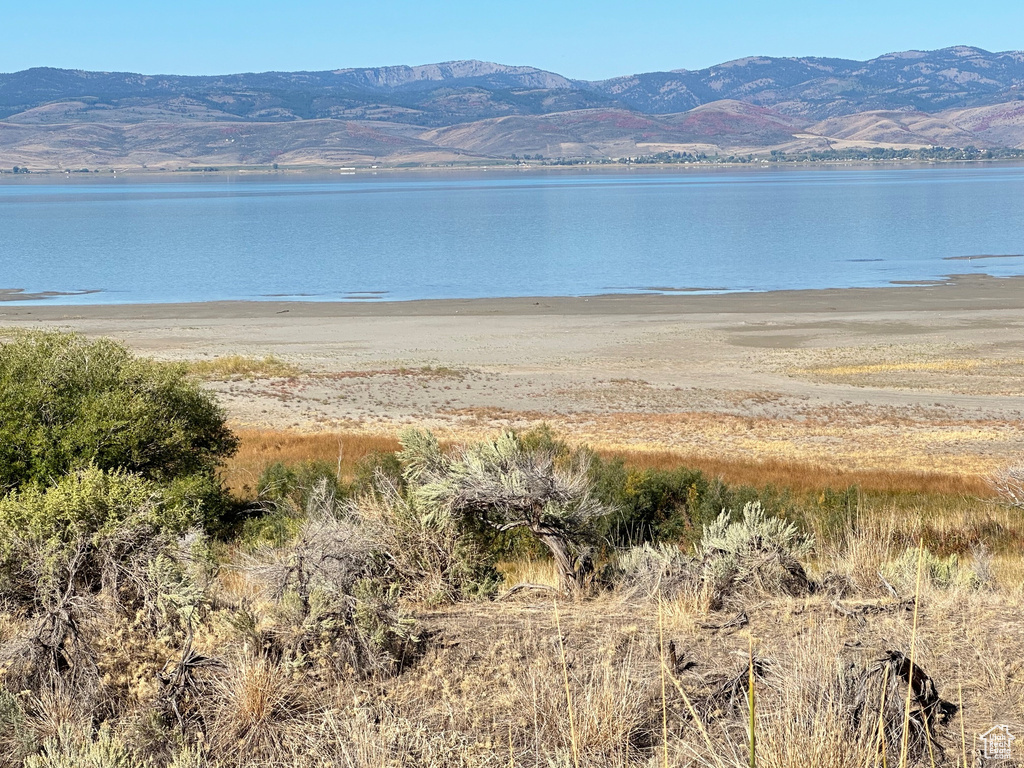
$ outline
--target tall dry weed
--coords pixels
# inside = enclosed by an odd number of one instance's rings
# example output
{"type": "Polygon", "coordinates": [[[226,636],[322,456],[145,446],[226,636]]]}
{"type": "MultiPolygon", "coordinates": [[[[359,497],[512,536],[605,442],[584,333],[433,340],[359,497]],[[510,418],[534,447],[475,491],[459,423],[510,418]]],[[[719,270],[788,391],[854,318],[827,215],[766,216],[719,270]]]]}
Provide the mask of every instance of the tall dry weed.
{"type": "Polygon", "coordinates": [[[305,688],[281,665],[261,655],[244,651],[232,662],[226,674],[218,677],[205,714],[209,739],[215,752],[223,756],[237,756],[237,765],[247,765],[248,761],[275,760],[294,753],[297,746],[304,741],[304,731],[310,724],[311,705],[305,688]]]}
{"type": "Polygon", "coordinates": [[[650,664],[641,664],[637,655],[639,648],[627,647],[618,659],[609,656],[588,658],[569,649],[564,668],[557,638],[551,638],[548,650],[513,677],[510,688],[513,699],[514,722],[525,716],[528,720],[527,727],[513,729],[516,744],[531,748],[535,755],[565,763],[578,761],[581,765],[628,765],[647,758],[656,743],[660,717],[655,700],[655,676],[650,664]]]}
{"type": "Polygon", "coordinates": [[[893,520],[874,517],[863,517],[858,519],[855,526],[850,526],[841,538],[841,544],[827,544],[822,548],[818,564],[820,569],[834,571],[849,578],[858,594],[869,596],[880,596],[887,593],[882,574],[886,566],[894,557],[896,535],[893,520]]]}

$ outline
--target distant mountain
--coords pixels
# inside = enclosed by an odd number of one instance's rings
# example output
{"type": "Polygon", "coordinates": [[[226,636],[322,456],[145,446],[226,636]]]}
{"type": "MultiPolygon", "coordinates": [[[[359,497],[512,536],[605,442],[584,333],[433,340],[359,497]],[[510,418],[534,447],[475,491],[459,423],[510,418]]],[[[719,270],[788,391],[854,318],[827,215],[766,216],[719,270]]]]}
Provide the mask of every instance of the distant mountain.
{"type": "Polygon", "coordinates": [[[149,75],[37,68],[0,76],[0,167],[22,164],[41,167],[157,163],[175,167],[199,164],[320,163],[375,161],[410,162],[497,158],[528,154],[549,157],[610,157],[699,148],[703,151],[800,150],[855,146],[932,146],[1024,147],[1024,52],[993,53],[961,45],[941,50],[894,53],[863,62],[828,58],[744,58],[701,70],[644,73],[597,82],[574,80],[540,69],[478,61],[311,72],[275,72],[206,76],[149,75]]]}
{"type": "Polygon", "coordinates": [[[476,61],[463,61],[412,67],[405,66],[313,72],[241,74],[218,76],[177,76],[106,73],[38,68],[0,76],[0,119],[37,123],[74,121],[134,122],[140,118],[275,121],[329,118],[340,119],[386,119],[420,125],[442,125],[509,114],[539,114],[613,104],[613,100],[595,90],[580,87],[560,75],[528,67],[516,67],[476,61]]]}
{"type": "Polygon", "coordinates": [[[560,75],[526,66],[510,66],[473,60],[465,60],[420,66],[396,66],[366,69],[351,69],[335,70],[332,74],[354,85],[385,91],[399,89],[430,89],[440,82],[444,82],[450,86],[460,84],[464,86],[494,89],[573,89],[573,82],[560,75]]]}
{"type": "Polygon", "coordinates": [[[929,52],[916,51],[888,54],[866,62],[823,58],[784,58],[748,57],[702,70],[642,74],[594,83],[593,88],[635,110],[651,113],[678,112],[725,98],[773,108],[790,115],[820,119],[870,110],[909,110],[929,112],[1004,102],[1024,98],[1024,52],[990,53],[977,48],[960,46],[929,52]]]}

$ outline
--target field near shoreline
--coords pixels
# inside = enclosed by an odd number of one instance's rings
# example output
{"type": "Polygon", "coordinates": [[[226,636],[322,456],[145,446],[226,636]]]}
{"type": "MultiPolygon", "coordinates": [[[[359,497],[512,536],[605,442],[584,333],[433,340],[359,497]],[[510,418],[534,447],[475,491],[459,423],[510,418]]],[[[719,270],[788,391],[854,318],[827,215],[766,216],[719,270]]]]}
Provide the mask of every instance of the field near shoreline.
{"type": "MultiPolygon", "coordinates": [[[[1024,279],[961,278],[935,286],[734,296],[607,297],[358,305],[280,303],[102,307],[0,306],[0,328],[58,328],[122,340],[139,354],[177,361],[225,406],[240,447],[217,471],[248,516],[211,539],[185,537],[149,561],[118,550],[125,580],[61,602],[70,640],[49,640],[46,623],[28,609],[0,611],[0,766],[144,765],[148,768],[495,768],[833,767],[982,766],[977,737],[994,727],[1024,728],[1024,668],[1021,663],[1024,518],[1000,499],[990,477],[1024,455],[1024,279]],[[571,447],[594,448],[593,470],[637,511],[652,498],[679,527],[645,547],[626,540],[595,545],[592,581],[572,589],[537,541],[489,539],[488,567],[473,571],[475,539],[417,497],[388,485],[386,470],[416,465],[391,455],[404,428],[431,428],[450,458],[462,442],[545,426],[571,447]],[[118,603],[119,587],[156,584],[139,609],[118,603]],[[733,521],[715,545],[711,522],[727,502],[733,521]],[[53,656],[56,683],[31,672],[53,656]],[[757,498],[769,515],[759,523],[745,501],[757,498]]],[[[572,453],[558,458],[559,473],[572,466],[572,453]]]]}
{"type": "Polygon", "coordinates": [[[670,453],[691,461],[819,467],[832,472],[889,472],[984,476],[1020,458],[1024,441],[1024,292],[1021,279],[971,276],[929,286],[717,296],[655,296],[417,302],[368,305],[275,302],[93,307],[3,306],[0,324],[18,327],[59,327],[119,338],[141,353],[189,362],[218,395],[238,428],[394,436],[408,425],[429,427],[448,440],[477,438],[507,427],[523,429],[546,422],[567,439],[614,451],[670,453]]]}

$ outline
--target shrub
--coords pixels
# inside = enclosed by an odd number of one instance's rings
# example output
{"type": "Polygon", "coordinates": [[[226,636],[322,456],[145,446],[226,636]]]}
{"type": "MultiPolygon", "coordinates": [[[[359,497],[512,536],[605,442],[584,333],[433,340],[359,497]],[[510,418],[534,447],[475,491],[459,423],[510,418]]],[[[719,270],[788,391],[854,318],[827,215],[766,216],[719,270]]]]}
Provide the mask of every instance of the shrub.
{"type": "Polygon", "coordinates": [[[351,489],[354,494],[375,490],[380,479],[385,478],[403,491],[405,490],[405,481],[403,475],[403,468],[396,452],[387,452],[373,451],[358,462],[355,468],[355,475],[351,489]]]}
{"type": "MultiPolygon", "coordinates": [[[[697,543],[705,526],[715,521],[722,509],[740,509],[747,503],[760,502],[767,512],[790,516],[804,512],[805,517],[815,521],[826,508],[831,509],[839,498],[845,503],[848,496],[825,492],[813,507],[811,515],[787,491],[769,487],[759,488],[726,484],[719,478],[708,477],[699,470],[686,467],[659,469],[630,467],[621,459],[606,459],[590,454],[590,475],[594,495],[614,511],[598,521],[598,531],[612,547],[628,548],[646,543],[669,542],[688,546],[697,543]]],[[[584,447],[580,452],[589,453],[584,447]]]]}
{"type": "Polygon", "coordinates": [[[266,467],[259,477],[257,502],[247,510],[247,516],[238,531],[238,542],[246,549],[251,551],[262,546],[283,546],[298,532],[309,507],[317,503],[316,494],[329,493],[332,500],[344,498],[349,492],[348,486],[339,478],[337,466],[323,460],[315,460],[288,464],[276,462],[266,467]]]}
{"type": "Polygon", "coordinates": [[[810,589],[810,582],[799,560],[810,555],[814,547],[813,537],[801,534],[796,525],[780,518],[766,515],[759,501],[744,504],[741,520],[733,522],[728,512],[723,511],[715,522],[705,528],[698,550],[703,562],[705,578],[724,594],[751,589],[758,591],[795,595],[806,594],[810,589]]]}
{"type": "Polygon", "coordinates": [[[226,427],[224,414],[214,398],[189,377],[185,366],[134,357],[121,343],[106,339],[90,340],[78,334],[46,331],[15,334],[12,341],[0,346],[0,489],[18,488],[32,481],[44,484],[71,471],[93,465],[105,470],[123,469],[147,478],[164,482],[187,475],[211,474],[219,461],[234,452],[237,440],[226,427]]]}
{"type": "Polygon", "coordinates": [[[684,592],[700,596],[712,607],[718,607],[727,596],[750,591],[777,594],[801,595],[809,592],[812,586],[798,558],[808,556],[813,548],[813,538],[802,534],[793,523],[766,514],[758,501],[744,505],[741,520],[734,521],[729,511],[722,511],[716,520],[706,527],[693,555],[687,555],[677,547],[661,544],[646,544],[621,551],[607,571],[619,591],[633,597],[676,597],[684,592]]]}
{"type": "Polygon", "coordinates": [[[513,432],[506,432],[493,441],[484,441],[464,446],[450,454],[442,452],[436,439],[431,433],[411,430],[403,433],[401,454],[409,496],[428,519],[455,516],[466,528],[483,527],[500,534],[524,529],[548,550],[559,570],[563,588],[583,587],[593,570],[592,561],[584,544],[595,534],[595,521],[611,511],[592,493],[588,454],[578,453],[560,462],[557,452],[550,447],[534,448],[513,432]]]}
{"type": "Polygon", "coordinates": [[[6,546],[15,538],[66,544],[85,536],[95,543],[100,537],[110,535],[127,524],[182,533],[199,521],[198,504],[190,505],[188,493],[183,493],[174,504],[165,504],[166,490],[157,483],[123,470],[106,471],[94,466],[67,474],[49,487],[30,486],[0,499],[0,546],[6,546]]]}
{"type": "Polygon", "coordinates": [[[684,588],[694,585],[701,580],[699,566],[696,560],[678,548],[669,545],[645,543],[620,552],[608,571],[608,579],[613,581],[619,591],[630,597],[651,598],[659,595],[666,598],[676,597],[684,588]]]}
{"type": "Polygon", "coordinates": [[[1006,505],[1013,508],[1024,510],[1024,464],[1017,464],[1005,468],[994,475],[991,479],[992,486],[1006,505]]]}
{"type": "Polygon", "coordinates": [[[698,470],[679,468],[671,471],[628,468],[621,459],[605,460],[595,457],[591,460],[590,473],[595,495],[615,511],[599,522],[600,533],[614,546],[627,547],[649,542],[695,540],[703,524],[713,521],[721,509],[732,505],[729,489],[721,481],[708,479],[698,470]]]}
{"type": "Polygon", "coordinates": [[[271,355],[260,358],[238,355],[230,355],[206,360],[195,361],[189,366],[192,373],[207,379],[224,381],[248,378],[274,378],[279,377],[288,378],[298,376],[302,371],[296,366],[271,355]]]}
{"type": "Polygon", "coordinates": [[[813,550],[813,539],[799,531],[796,525],[781,518],[766,515],[760,502],[752,502],[744,505],[741,520],[733,521],[729,512],[723,511],[713,523],[705,527],[700,546],[702,553],[706,555],[724,554],[741,555],[750,552],[773,552],[790,557],[809,556],[813,550]]]}
{"type": "MultiPolygon", "coordinates": [[[[921,553],[920,559],[922,584],[940,589],[949,589],[959,587],[973,589],[983,587],[986,582],[978,572],[984,568],[976,568],[955,553],[943,558],[926,548],[921,553]]],[[[898,589],[911,594],[915,590],[917,579],[919,552],[918,548],[906,548],[899,557],[885,566],[882,570],[890,582],[898,589]]],[[[978,562],[984,559],[979,549],[974,561],[978,562]]]]}
{"type": "Polygon", "coordinates": [[[66,475],[48,488],[31,485],[0,500],[0,594],[14,601],[38,601],[41,592],[76,586],[95,592],[103,579],[113,583],[129,561],[151,551],[151,545],[166,540],[161,536],[183,533],[200,521],[200,504],[185,496],[168,503],[165,491],[154,482],[122,470],[107,472],[94,466],[66,475]]]}
{"type": "Polygon", "coordinates": [[[286,546],[278,550],[262,549],[253,557],[252,570],[261,576],[277,606],[276,613],[280,626],[269,641],[283,660],[297,667],[314,666],[332,674],[354,673],[360,676],[393,672],[410,650],[412,624],[398,609],[399,584],[392,581],[393,573],[388,556],[336,499],[326,481],[322,479],[309,493],[309,502],[298,535],[286,546]]]}
{"type": "Polygon", "coordinates": [[[258,494],[260,499],[275,505],[289,503],[300,509],[306,508],[308,492],[322,481],[326,482],[336,496],[341,497],[345,495],[347,490],[339,477],[337,466],[322,460],[313,460],[287,465],[282,462],[276,462],[270,465],[262,472],[258,481],[258,494]]]}
{"type": "Polygon", "coordinates": [[[94,737],[63,727],[55,736],[45,741],[39,754],[28,756],[24,762],[25,768],[134,768],[153,765],[148,761],[142,761],[137,753],[122,740],[114,737],[104,728],[94,737]]]}
{"type": "Polygon", "coordinates": [[[185,500],[169,502],[159,484],[118,469],[110,473],[93,467],[67,475],[47,489],[31,485],[0,500],[0,600],[26,620],[21,630],[0,644],[0,668],[5,669],[7,682],[18,681],[19,689],[37,690],[58,680],[67,680],[81,702],[98,689],[97,651],[114,615],[129,616],[148,629],[163,630],[192,625],[208,579],[195,568],[202,541],[191,540],[180,546],[179,537],[197,521],[199,505],[185,500]]]}
{"type": "Polygon", "coordinates": [[[17,765],[21,763],[25,756],[32,751],[33,740],[29,733],[27,719],[21,697],[4,688],[0,688],[0,766],[17,765]]]}
{"type": "Polygon", "coordinates": [[[496,549],[484,531],[465,526],[463,521],[451,515],[439,515],[428,506],[423,505],[399,483],[381,470],[372,491],[356,497],[350,505],[350,515],[359,521],[361,527],[387,557],[395,578],[408,596],[434,603],[453,601],[466,596],[474,597],[489,595],[496,590],[500,577],[495,569],[496,549]]]}

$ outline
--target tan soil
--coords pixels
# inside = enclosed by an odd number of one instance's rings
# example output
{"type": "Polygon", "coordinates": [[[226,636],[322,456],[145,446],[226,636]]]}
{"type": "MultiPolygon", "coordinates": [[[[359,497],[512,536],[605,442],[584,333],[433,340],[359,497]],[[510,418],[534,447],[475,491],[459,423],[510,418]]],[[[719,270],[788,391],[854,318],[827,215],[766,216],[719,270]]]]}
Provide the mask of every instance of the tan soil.
{"type": "Polygon", "coordinates": [[[685,453],[791,459],[858,469],[903,469],[983,473],[1024,455],[1024,279],[959,276],[938,284],[882,288],[725,295],[618,296],[364,303],[220,302],[206,304],[0,307],[0,324],[21,327],[62,327],[122,339],[138,351],[169,359],[206,359],[227,354],[274,355],[304,370],[299,377],[211,382],[237,425],[312,430],[339,428],[388,433],[408,424],[428,426],[450,436],[476,436],[509,425],[523,427],[545,420],[570,437],[604,445],[678,450],[685,453]]]}

